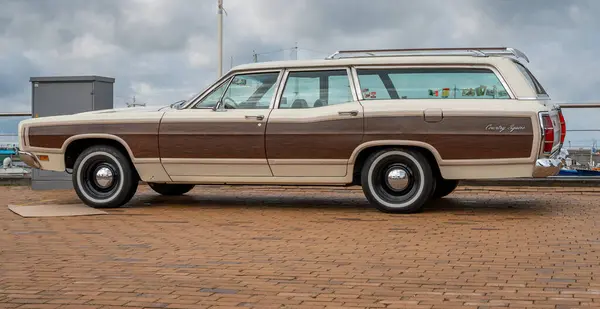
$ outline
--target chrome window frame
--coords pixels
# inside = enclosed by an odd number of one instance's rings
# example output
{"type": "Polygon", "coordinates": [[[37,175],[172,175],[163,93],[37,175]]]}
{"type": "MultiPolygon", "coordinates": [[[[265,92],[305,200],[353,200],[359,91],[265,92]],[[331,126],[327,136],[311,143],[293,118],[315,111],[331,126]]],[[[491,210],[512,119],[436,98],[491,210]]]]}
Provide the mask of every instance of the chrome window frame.
{"type": "Polygon", "coordinates": [[[230,74],[223,75],[222,77],[218,79],[212,84],[203,91],[199,93],[189,100],[189,102],[184,106],[179,110],[182,110],[189,109],[194,110],[196,109],[191,107],[196,105],[196,104],[207,96],[220,86],[230,78],[234,75],[234,74],[230,72],[230,74]]]}
{"type": "Polygon", "coordinates": [[[193,108],[198,102],[202,100],[220,86],[227,82],[225,90],[214,109],[220,109],[222,102],[223,97],[227,91],[234,77],[239,75],[246,74],[274,73],[278,73],[277,79],[275,82],[276,87],[273,98],[272,97],[268,108],[262,110],[269,110],[273,108],[275,101],[275,97],[279,88],[284,69],[274,68],[272,69],[246,70],[232,71],[225,75],[219,79],[208,88],[204,91],[191,100],[186,106],[181,108],[181,110],[189,109],[190,110],[202,110],[201,108],[199,109],[193,108]]]}
{"type": "Polygon", "coordinates": [[[545,88],[541,84],[531,71],[526,65],[515,59],[511,59],[511,61],[517,68],[517,70],[525,81],[530,87],[532,91],[535,95],[534,97],[528,97],[518,98],[521,100],[550,100],[550,96],[545,88]],[[537,86],[546,93],[538,93],[537,86]],[[519,67],[523,68],[525,71],[524,73],[519,67]],[[528,80],[531,79],[531,82],[528,80]]]}
{"type": "Polygon", "coordinates": [[[288,80],[289,74],[292,72],[306,72],[329,71],[338,71],[345,70],[348,80],[353,101],[345,102],[346,103],[359,102],[358,96],[356,95],[356,91],[350,66],[326,66],[322,67],[302,67],[286,68],[281,81],[276,98],[276,105],[272,108],[276,109],[280,109],[281,98],[285,89],[286,84],[288,80]]]}
{"type": "MultiPolygon", "coordinates": [[[[496,98],[493,100],[515,100],[519,99],[515,95],[513,90],[509,86],[504,77],[501,73],[495,66],[486,64],[409,64],[405,65],[401,64],[383,64],[381,65],[358,65],[352,66],[352,71],[356,82],[355,89],[361,89],[360,83],[357,70],[362,69],[424,69],[431,68],[429,69],[444,68],[462,68],[489,69],[498,79],[507,92],[508,98],[496,98]]],[[[360,101],[370,101],[365,99],[362,92],[356,94],[360,101]]],[[[477,100],[475,99],[453,98],[447,98],[446,100],[477,100]]],[[[428,100],[426,99],[410,98],[408,99],[398,99],[401,100],[428,100]]],[[[372,101],[395,100],[393,99],[383,99],[381,100],[372,100],[372,101]]]]}

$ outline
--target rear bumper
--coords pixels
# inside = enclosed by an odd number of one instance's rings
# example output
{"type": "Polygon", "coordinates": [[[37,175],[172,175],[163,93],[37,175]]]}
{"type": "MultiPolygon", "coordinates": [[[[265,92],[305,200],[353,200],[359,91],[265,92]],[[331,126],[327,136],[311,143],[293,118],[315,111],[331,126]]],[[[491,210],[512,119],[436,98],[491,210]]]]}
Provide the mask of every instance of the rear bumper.
{"type": "Polygon", "coordinates": [[[535,178],[543,178],[557,175],[560,171],[562,164],[561,160],[553,158],[546,159],[537,159],[532,176],[535,178]]]}
{"type": "Polygon", "coordinates": [[[22,162],[33,168],[40,169],[41,165],[37,157],[33,154],[29,152],[21,151],[20,150],[17,152],[22,162]]]}

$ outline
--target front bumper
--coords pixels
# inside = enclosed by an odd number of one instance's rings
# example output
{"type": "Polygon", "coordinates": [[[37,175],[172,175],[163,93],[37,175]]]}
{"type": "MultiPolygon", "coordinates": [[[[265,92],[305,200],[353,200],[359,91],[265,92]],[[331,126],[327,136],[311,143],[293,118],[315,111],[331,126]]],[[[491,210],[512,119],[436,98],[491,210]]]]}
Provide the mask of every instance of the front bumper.
{"type": "Polygon", "coordinates": [[[29,152],[21,151],[20,150],[16,152],[19,156],[20,160],[29,166],[33,168],[40,169],[41,165],[37,157],[33,154],[29,152]]]}
{"type": "Polygon", "coordinates": [[[533,178],[543,178],[557,175],[562,167],[562,162],[560,159],[552,158],[546,159],[538,159],[536,162],[533,173],[533,178]]]}

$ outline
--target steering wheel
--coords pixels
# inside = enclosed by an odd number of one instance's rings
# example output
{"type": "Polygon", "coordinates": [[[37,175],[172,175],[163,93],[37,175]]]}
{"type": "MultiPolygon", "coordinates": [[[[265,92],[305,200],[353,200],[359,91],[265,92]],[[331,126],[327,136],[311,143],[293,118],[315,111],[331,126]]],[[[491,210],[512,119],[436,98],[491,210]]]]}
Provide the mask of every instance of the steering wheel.
{"type": "Polygon", "coordinates": [[[223,104],[225,108],[237,109],[238,105],[233,99],[229,97],[226,97],[222,99],[223,104]],[[228,101],[230,102],[225,102],[228,101]]]}

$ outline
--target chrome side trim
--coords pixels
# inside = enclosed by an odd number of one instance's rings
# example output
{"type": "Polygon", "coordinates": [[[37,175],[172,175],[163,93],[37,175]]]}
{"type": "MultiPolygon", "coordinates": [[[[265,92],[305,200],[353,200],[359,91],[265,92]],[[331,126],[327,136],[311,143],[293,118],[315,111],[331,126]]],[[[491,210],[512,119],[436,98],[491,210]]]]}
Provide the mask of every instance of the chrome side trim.
{"type": "Polygon", "coordinates": [[[548,156],[548,154],[545,154],[544,151],[545,137],[545,133],[543,121],[543,115],[548,113],[546,112],[539,112],[538,115],[539,126],[540,134],[540,142],[539,146],[538,157],[541,158],[548,156]]]}

